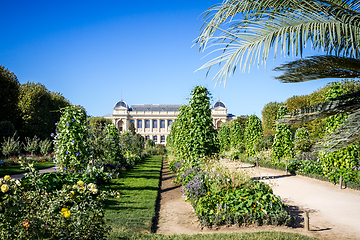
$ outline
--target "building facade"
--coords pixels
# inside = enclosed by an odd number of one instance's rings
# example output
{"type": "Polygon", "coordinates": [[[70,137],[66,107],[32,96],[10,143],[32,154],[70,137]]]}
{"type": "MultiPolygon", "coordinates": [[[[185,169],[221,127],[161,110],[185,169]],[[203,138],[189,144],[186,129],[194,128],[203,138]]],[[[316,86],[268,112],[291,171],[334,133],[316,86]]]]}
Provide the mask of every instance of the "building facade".
{"type": "MultiPolygon", "coordinates": [[[[179,113],[180,104],[140,104],[128,106],[126,102],[122,100],[116,103],[113,109],[113,113],[103,117],[110,119],[120,131],[125,131],[129,129],[130,123],[133,122],[137,133],[143,136],[145,140],[150,139],[157,143],[166,144],[166,140],[171,128],[171,124],[175,121],[179,113]]],[[[224,103],[219,100],[211,107],[211,114],[213,118],[213,122],[216,129],[220,128],[222,123],[230,121],[236,117],[233,115],[228,113],[227,109],[224,103]]]]}

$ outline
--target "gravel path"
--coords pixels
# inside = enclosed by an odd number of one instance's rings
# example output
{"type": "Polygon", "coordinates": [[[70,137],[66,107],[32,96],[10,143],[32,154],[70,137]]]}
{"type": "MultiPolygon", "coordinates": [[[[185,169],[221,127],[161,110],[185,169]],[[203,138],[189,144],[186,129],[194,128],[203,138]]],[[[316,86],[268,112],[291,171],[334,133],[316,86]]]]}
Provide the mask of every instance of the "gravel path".
{"type": "Polygon", "coordinates": [[[281,171],[263,168],[254,168],[252,165],[235,161],[221,160],[221,163],[226,167],[241,170],[245,170],[255,178],[264,178],[272,186],[274,193],[282,198],[283,202],[287,204],[292,215],[296,217],[298,222],[303,222],[303,217],[304,211],[308,211],[310,216],[310,230],[308,233],[303,227],[284,227],[264,226],[260,227],[254,226],[244,227],[240,228],[236,227],[223,227],[216,229],[206,229],[201,230],[199,225],[196,220],[196,216],[190,204],[184,201],[184,197],[180,193],[180,186],[173,183],[174,175],[169,172],[167,162],[163,166],[162,181],[160,199],[160,207],[158,224],[156,228],[156,233],[169,234],[178,234],[182,233],[189,234],[214,232],[267,231],[280,231],[295,232],[324,239],[360,239],[360,193],[354,190],[348,189],[339,189],[338,185],[334,186],[333,184],[301,176],[287,175],[281,171]]]}
{"type": "MultiPolygon", "coordinates": [[[[39,172],[40,174],[45,173],[58,171],[58,169],[54,170],[56,169],[54,167],[50,167],[52,168],[40,169],[39,172]]],[[[13,179],[19,179],[23,178],[25,173],[19,173],[21,174],[17,174],[11,175],[12,180],[13,179]]]]}

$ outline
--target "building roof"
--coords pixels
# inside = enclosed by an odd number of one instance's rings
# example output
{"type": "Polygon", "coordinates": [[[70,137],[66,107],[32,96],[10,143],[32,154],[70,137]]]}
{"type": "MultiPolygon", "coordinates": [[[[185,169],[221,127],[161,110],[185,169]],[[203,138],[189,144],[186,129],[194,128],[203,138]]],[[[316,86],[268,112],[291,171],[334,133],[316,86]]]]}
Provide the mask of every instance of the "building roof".
{"type": "Polygon", "coordinates": [[[178,109],[183,105],[179,104],[137,104],[135,105],[131,105],[130,111],[178,111],[178,109]]]}
{"type": "Polygon", "coordinates": [[[121,100],[115,104],[114,108],[121,107],[128,108],[128,106],[125,101],[121,100]]]}
{"type": "Polygon", "coordinates": [[[214,103],[212,108],[215,109],[213,108],[221,107],[226,108],[226,106],[222,101],[218,100],[218,101],[214,103]]]}

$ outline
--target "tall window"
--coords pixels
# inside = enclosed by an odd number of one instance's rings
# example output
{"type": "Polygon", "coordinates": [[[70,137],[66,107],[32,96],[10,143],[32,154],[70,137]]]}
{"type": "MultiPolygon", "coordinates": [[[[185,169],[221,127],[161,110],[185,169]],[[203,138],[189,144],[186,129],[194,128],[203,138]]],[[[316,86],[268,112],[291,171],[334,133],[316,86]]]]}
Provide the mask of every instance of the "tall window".
{"type": "Polygon", "coordinates": [[[164,143],[165,141],[165,136],[161,136],[161,143],[164,143]]]}
{"type": "Polygon", "coordinates": [[[158,124],[157,120],[153,120],[153,128],[158,128],[158,124]]]}
{"type": "Polygon", "coordinates": [[[145,120],[145,128],[150,128],[150,120],[145,120]]]}
{"type": "Polygon", "coordinates": [[[137,123],[137,128],[142,128],[142,120],[138,120],[137,123]]]}
{"type": "Polygon", "coordinates": [[[172,120],[168,120],[168,126],[172,126],[171,125],[173,121],[172,120]]]}
{"type": "Polygon", "coordinates": [[[133,123],[134,123],[134,127],[135,125],[135,120],[131,119],[133,120],[130,120],[130,124],[133,123]]]}
{"type": "Polygon", "coordinates": [[[156,144],[157,140],[157,136],[155,134],[153,137],[153,140],[156,144]]]}
{"type": "Polygon", "coordinates": [[[165,128],[165,120],[160,120],[160,128],[165,128]]]}

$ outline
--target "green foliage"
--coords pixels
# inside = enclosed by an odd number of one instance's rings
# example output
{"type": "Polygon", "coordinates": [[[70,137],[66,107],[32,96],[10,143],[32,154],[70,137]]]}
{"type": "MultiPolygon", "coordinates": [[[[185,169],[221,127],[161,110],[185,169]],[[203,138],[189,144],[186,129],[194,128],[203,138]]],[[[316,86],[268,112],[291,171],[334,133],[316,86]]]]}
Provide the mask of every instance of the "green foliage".
{"type": "Polygon", "coordinates": [[[152,148],[150,147],[155,147],[155,142],[153,140],[149,139],[145,142],[145,149],[152,148]]]}
{"type": "Polygon", "coordinates": [[[128,131],[133,135],[137,134],[136,133],[135,125],[134,122],[131,122],[129,126],[128,131]]]}
{"type": "MultiPolygon", "coordinates": [[[[222,124],[218,132],[219,145],[220,147],[220,152],[228,151],[231,146],[231,136],[230,125],[229,123],[225,123],[223,124],[222,124]]],[[[241,125],[239,124],[238,124],[239,126],[241,125]]]]}
{"type": "MultiPolygon", "coordinates": [[[[278,124],[276,127],[276,131],[274,140],[273,145],[273,153],[272,157],[274,162],[278,162],[280,158],[281,159],[285,157],[292,157],[293,142],[292,135],[291,130],[290,132],[290,127],[286,125],[278,124]]],[[[288,113],[286,106],[282,105],[280,106],[279,106],[277,114],[276,119],[280,119],[281,118],[286,114],[288,113]]]]}
{"type": "Polygon", "coordinates": [[[26,177],[26,181],[12,181],[6,176],[2,179],[0,184],[3,191],[0,192],[0,239],[81,239],[85,238],[94,239],[103,239],[109,231],[109,227],[105,226],[104,215],[102,207],[104,201],[108,194],[99,190],[96,185],[92,183],[88,184],[80,181],[75,184],[60,186],[60,190],[49,191],[41,182],[40,176],[30,164],[26,170],[31,172],[26,177]]]}
{"type": "Polygon", "coordinates": [[[21,112],[21,116],[22,122],[19,132],[21,138],[32,137],[36,135],[41,139],[49,138],[50,134],[54,131],[54,124],[59,120],[60,116],[60,109],[69,105],[68,101],[58,93],[53,93],[48,90],[45,86],[39,83],[27,82],[26,84],[22,84],[20,88],[19,104],[18,105],[21,112]]]}
{"type": "Polygon", "coordinates": [[[261,144],[262,146],[263,142],[263,133],[261,121],[256,115],[253,115],[249,116],[246,123],[245,134],[244,133],[245,140],[245,144],[246,152],[248,156],[254,156],[260,149],[258,149],[261,144]]]}
{"type": "MultiPolygon", "coordinates": [[[[0,108],[0,122],[5,121],[10,121],[14,126],[18,127],[19,113],[18,105],[19,97],[19,92],[20,84],[15,74],[4,67],[0,65],[0,97],[1,101],[0,108]]],[[[3,137],[10,137],[13,135],[1,135],[2,132],[0,132],[0,139],[1,137],[0,143],[3,137]]]]}
{"type": "Polygon", "coordinates": [[[282,105],[282,103],[274,102],[270,102],[265,105],[262,111],[262,127],[264,132],[264,136],[266,136],[269,134],[274,135],[275,133],[275,122],[278,109],[278,107],[282,105]]]}
{"type": "Polygon", "coordinates": [[[230,125],[230,133],[231,147],[240,150],[240,145],[244,144],[243,143],[244,133],[244,129],[239,121],[235,120],[233,120],[230,125]]]}
{"type": "Polygon", "coordinates": [[[218,142],[216,130],[214,129],[213,122],[211,115],[210,104],[210,93],[204,86],[196,86],[191,93],[190,101],[188,106],[184,105],[180,107],[178,116],[176,121],[172,124],[171,131],[168,137],[168,145],[175,156],[179,160],[185,160],[187,165],[191,166],[195,164],[199,164],[199,159],[204,157],[211,156],[218,151],[218,142]]]}
{"type": "Polygon", "coordinates": [[[109,119],[107,119],[103,117],[91,117],[86,120],[90,122],[89,123],[90,128],[95,128],[96,126],[100,126],[104,127],[109,124],[112,124],[112,121],[109,119]]]}
{"type": "Polygon", "coordinates": [[[15,135],[11,137],[9,137],[6,139],[4,139],[4,140],[1,146],[2,146],[2,154],[5,156],[15,156],[19,155],[20,152],[22,147],[20,142],[19,137],[15,139],[15,135]]]}
{"type": "Polygon", "coordinates": [[[76,171],[85,169],[88,163],[90,156],[90,149],[88,132],[88,128],[86,120],[86,115],[84,112],[84,110],[76,106],[72,105],[63,109],[62,110],[62,115],[60,119],[59,123],[57,123],[55,141],[54,139],[55,151],[55,161],[58,168],[62,171],[76,171]]]}
{"type": "Polygon", "coordinates": [[[105,156],[105,157],[108,161],[112,161],[116,163],[125,163],[120,144],[120,133],[118,129],[116,128],[114,124],[111,123],[106,125],[105,132],[105,137],[107,141],[107,147],[104,152],[105,156]]]}
{"type": "Polygon", "coordinates": [[[4,140],[4,138],[13,137],[11,136],[17,135],[17,133],[13,124],[9,121],[1,121],[0,124],[0,145],[4,140]]]}
{"type": "Polygon", "coordinates": [[[24,150],[32,155],[33,155],[38,152],[39,148],[39,143],[40,139],[38,139],[36,135],[31,139],[29,137],[25,137],[25,139],[24,150]]]}
{"type": "Polygon", "coordinates": [[[40,141],[39,144],[40,153],[41,155],[45,155],[49,154],[53,151],[52,142],[48,139],[47,139],[40,141]]]}
{"type": "MultiPolygon", "coordinates": [[[[345,181],[350,181],[355,178],[353,168],[360,166],[359,160],[360,154],[360,143],[358,142],[344,149],[339,150],[335,152],[326,154],[321,154],[320,158],[325,175],[335,182],[337,181],[340,175],[343,175],[345,181]]],[[[344,121],[347,117],[347,113],[331,116],[326,119],[326,132],[327,134],[331,133],[337,129],[344,121]]],[[[325,95],[327,99],[333,98],[341,95],[347,92],[344,87],[343,83],[334,82],[329,84],[329,89],[325,95]]]]}
{"type": "Polygon", "coordinates": [[[312,145],[312,141],[310,140],[310,136],[309,131],[305,128],[298,128],[295,133],[294,145],[294,149],[295,153],[308,152],[310,152],[312,145]]]}

